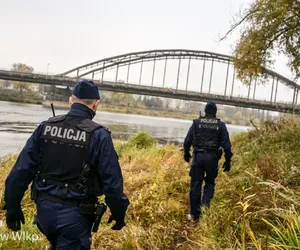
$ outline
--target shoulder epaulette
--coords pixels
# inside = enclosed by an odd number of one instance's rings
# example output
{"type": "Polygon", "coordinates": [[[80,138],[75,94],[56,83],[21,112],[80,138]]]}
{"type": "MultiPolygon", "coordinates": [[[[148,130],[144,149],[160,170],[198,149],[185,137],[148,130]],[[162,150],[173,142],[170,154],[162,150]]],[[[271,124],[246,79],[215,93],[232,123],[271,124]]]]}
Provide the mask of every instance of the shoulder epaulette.
{"type": "Polygon", "coordinates": [[[92,132],[96,130],[97,129],[102,128],[107,129],[102,125],[97,123],[89,119],[86,119],[82,120],[79,124],[78,123],[76,127],[80,129],[88,132],[92,132]]]}
{"type": "Polygon", "coordinates": [[[59,116],[52,117],[48,119],[48,122],[52,123],[59,122],[65,120],[66,116],[67,115],[57,115],[59,116]]]}

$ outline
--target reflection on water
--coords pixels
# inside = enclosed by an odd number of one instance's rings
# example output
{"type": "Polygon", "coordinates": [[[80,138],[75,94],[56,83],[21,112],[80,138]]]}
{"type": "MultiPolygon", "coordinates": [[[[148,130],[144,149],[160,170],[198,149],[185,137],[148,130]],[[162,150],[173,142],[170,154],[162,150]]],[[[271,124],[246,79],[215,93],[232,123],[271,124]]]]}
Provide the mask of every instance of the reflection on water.
{"type": "MultiPolygon", "coordinates": [[[[36,125],[35,123],[23,122],[0,122],[0,132],[4,132],[19,133],[33,133],[31,132],[35,129],[36,125]]],[[[1,114],[1,110],[0,112],[1,114]]]]}
{"type": "MultiPolygon", "coordinates": [[[[111,130],[113,139],[126,139],[131,135],[141,130],[147,131],[162,142],[167,142],[182,143],[192,122],[187,120],[183,120],[170,118],[153,117],[138,115],[116,113],[104,112],[98,112],[94,120],[111,130]]],[[[48,119],[52,114],[51,109],[40,105],[28,104],[20,104],[0,101],[0,156],[10,153],[15,153],[21,150],[27,140],[36,127],[40,122],[48,119]]],[[[229,125],[227,125],[228,130],[231,135],[235,133],[247,131],[248,127],[229,125]]],[[[65,114],[68,110],[58,110],[56,110],[56,115],[65,114]]]]}

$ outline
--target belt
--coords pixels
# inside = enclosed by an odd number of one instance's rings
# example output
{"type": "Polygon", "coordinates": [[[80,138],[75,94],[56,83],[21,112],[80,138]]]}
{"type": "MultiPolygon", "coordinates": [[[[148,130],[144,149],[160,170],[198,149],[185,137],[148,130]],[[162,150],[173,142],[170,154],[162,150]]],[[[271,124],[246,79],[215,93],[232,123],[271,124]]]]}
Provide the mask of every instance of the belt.
{"type": "Polygon", "coordinates": [[[199,152],[204,153],[208,152],[209,153],[217,153],[218,150],[216,149],[196,149],[195,152],[199,152]]]}
{"type": "Polygon", "coordinates": [[[38,191],[37,199],[42,200],[47,200],[55,202],[62,204],[71,206],[75,207],[79,207],[82,202],[82,200],[68,199],[69,198],[64,199],[57,196],[51,195],[44,191],[38,191]]]}

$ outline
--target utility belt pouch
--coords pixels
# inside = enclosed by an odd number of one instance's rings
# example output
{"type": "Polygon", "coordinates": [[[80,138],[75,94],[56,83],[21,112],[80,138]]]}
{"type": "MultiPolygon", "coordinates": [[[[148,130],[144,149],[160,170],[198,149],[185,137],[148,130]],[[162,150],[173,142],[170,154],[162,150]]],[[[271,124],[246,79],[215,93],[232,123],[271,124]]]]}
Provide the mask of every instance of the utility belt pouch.
{"type": "Polygon", "coordinates": [[[101,221],[102,217],[106,211],[107,210],[107,206],[105,204],[101,203],[102,204],[97,204],[95,208],[95,217],[92,229],[92,232],[97,232],[101,221]]]}
{"type": "Polygon", "coordinates": [[[88,194],[88,188],[87,183],[90,173],[91,169],[91,165],[87,163],[84,161],[83,163],[81,172],[78,180],[76,184],[76,186],[79,190],[85,194],[88,194]]]}
{"type": "Polygon", "coordinates": [[[30,196],[31,200],[36,201],[37,197],[37,194],[38,192],[36,188],[34,183],[32,183],[31,188],[31,195],[30,196]]]}
{"type": "Polygon", "coordinates": [[[80,204],[79,208],[79,212],[84,215],[94,215],[95,213],[96,205],[94,204],[80,204]]]}

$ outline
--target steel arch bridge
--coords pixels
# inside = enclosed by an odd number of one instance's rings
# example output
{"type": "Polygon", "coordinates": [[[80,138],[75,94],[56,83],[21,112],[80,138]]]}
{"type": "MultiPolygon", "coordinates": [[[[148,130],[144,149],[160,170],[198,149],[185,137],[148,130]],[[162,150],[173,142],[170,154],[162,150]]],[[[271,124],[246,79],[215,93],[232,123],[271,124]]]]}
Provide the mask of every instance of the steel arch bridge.
{"type": "MultiPolygon", "coordinates": [[[[177,49],[169,50],[153,50],[129,53],[112,57],[106,58],[83,65],[58,75],[62,77],[69,76],[77,77],[76,79],[89,77],[94,80],[96,76],[100,74],[99,82],[105,81],[104,76],[106,71],[116,69],[116,72],[114,82],[118,82],[118,73],[120,67],[127,67],[126,81],[123,83],[129,83],[130,69],[131,65],[140,64],[139,80],[138,84],[143,85],[142,80],[143,64],[147,62],[153,62],[151,81],[151,87],[154,86],[154,80],[157,61],[164,61],[163,69],[162,83],[161,87],[165,88],[165,82],[167,69],[167,65],[170,60],[178,60],[176,83],[175,91],[178,91],[179,80],[181,72],[181,65],[184,60],[188,61],[188,65],[186,75],[185,90],[188,90],[191,61],[199,60],[203,61],[202,69],[201,82],[199,80],[200,92],[203,92],[204,77],[208,67],[209,66],[209,82],[208,93],[211,93],[212,80],[214,75],[214,65],[219,64],[225,64],[227,68],[226,75],[223,80],[224,86],[224,96],[233,96],[235,80],[235,70],[233,66],[233,59],[231,56],[204,51],[177,49]],[[229,80],[229,74],[231,68],[233,68],[232,79],[229,80]],[[231,82],[231,91],[228,92],[229,81],[231,82]],[[210,65],[207,65],[209,61],[210,65]]],[[[284,85],[293,90],[293,95],[292,100],[288,100],[294,105],[297,105],[300,87],[297,83],[269,69],[264,69],[264,74],[267,78],[271,78],[271,89],[270,102],[276,102],[279,83],[284,85]]],[[[256,81],[251,83],[248,89],[247,98],[250,99],[250,92],[252,91],[253,99],[255,99],[257,85],[256,81]]]]}
{"type": "MultiPolygon", "coordinates": [[[[70,70],[58,75],[61,76],[70,76],[74,73],[76,73],[76,78],[81,78],[91,74],[93,79],[95,74],[102,73],[102,79],[103,81],[104,72],[105,70],[117,68],[127,66],[134,64],[141,63],[141,74],[142,72],[142,63],[149,61],[153,61],[153,71],[155,71],[155,62],[159,60],[165,60],[165,67],[164,78],[166,71],[167,61],[171,59],[179,59],[178,70],[178,75],[180,72],[180,66],[181,60],[189,60],[189,66],[192,59],[193,60],[203,60],[204,62],[208,61],[212,61],[212,71],[214,62],[224,63],[228,65],[233,65],[233,58],[230,56],[211,52],[203,51],[192,50],[176,49],[169,49],[167,50],[153,50],[129,53],[112,57],[106,58],[83,65],[70,70]]],[[[273,71],[268,69],[264,69],[264,73],[269,76],[276,78],[284,84],[292,88],[300,88],[300,86],[291,80],[273,71]]],[[[205,71],[205,64],[202,65],[205,71]]],[[[128,81],[129,75],[129,69],[127,79],[128,81]]]]}
{"type": "Polygon", "coordinates": [[[120,92],[167,97],[186,100],[201,101],[214,100],[221,104],[270,110],[282,112],[295,112],[300,113],[300,106],[298,102],[299,92],[300,86],[293,81],[269,69],[264,69],[264,89],[260,91],[261,85],[254,81],[248,86],[242,85],[236,77],[232,56],[203,51],[178,49],[168,50],[153,50],[130,53],[106,58],[86,64],[60,74],[54,75],[30,74],[8,71],[0,71],[0,79],[17,80],[46,84],[73,86],[76,80],[83,79],[93,79],[100,89],[120,92]],[[280,95],[285,94],[285,92],[290,92],[290,96],[279,101],[280,95]],[[131,76],[135,74],[138,80],[134,82],[131,76]],[[168,81],[169,74],[173,77],[173,81],[168,81]],[[236,93],[241,88],[243,88],[241,95],[236,93]],[[223,69],[223,77],[220,76],[221,66],[223,69]],[[145,77],[145,73],[148,69],[148,76],[145,77]],[[125,77],[120,79],[122,72],[125,77]],[[170,72],[170,65],[174,66],[170,72]],[[146,77],[148,84],[144,83],[146,77]],[[158,78],[158,70],[161,73],[158,78]],[[195,75],[195,64],[197,77],[195,75]],[[110,78],[106,77],[110,74],[110,78]]]}

